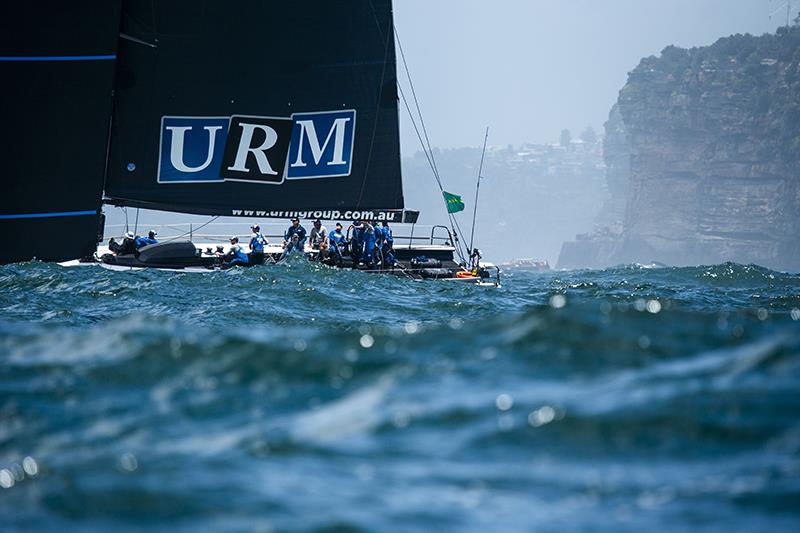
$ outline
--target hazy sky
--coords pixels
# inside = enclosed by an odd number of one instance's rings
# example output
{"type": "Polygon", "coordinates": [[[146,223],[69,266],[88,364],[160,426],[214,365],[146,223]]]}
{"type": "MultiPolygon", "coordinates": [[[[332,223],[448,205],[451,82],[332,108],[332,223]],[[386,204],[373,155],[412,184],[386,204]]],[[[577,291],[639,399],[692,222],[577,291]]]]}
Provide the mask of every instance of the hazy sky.
{"type": "MultiPolygon", "coordinates": [[[[785,8],[770,19],[769,15],[786,2],[782,0],[394,0],[395,23],[406,54],[433,146],[447,147],[481,145],[485,126],[491,126],[490,143],[498,145],[556,140],[565,126],[577,133],[590,124],[599,131],[630,72],[644,56],[657,54],[669,43],[685,47],[709,45],[720,37],[736,33],[763,34],[785,24],[785,8]]],[[[420,148],[401,103],[401,131],[404,154],[409,155],[420,148]]]]}
{"type": "MultiPolygon", "coordinates": [[[[768,18],[785,0],[394,0],[395,22],[408,59],[433,146],[443,147],[480,146],[486,125],[490,126],[490,144],[499,145],[555,141],[563,128],[570,128],[577,136],[588,124],[600,130],[629,73],[643,57],[659,53],[666,45],[694,46],[707,45],[730,33],[770,33],[785,22],[785,10],[768,18]]],[[[431,177],[405,177],[404,184],[408,208],[419,207],[419,194],[439,195],[431,177]]],[[[408,156],[421,149],[401,103],[401,134],[403,155],[408,156]]],[[[141,226],[167,220],[203,223],[209,218],[142,211],[141,226]]],[[[232,219],[232,226],[218,231],[245,233],[251,220],[232,219]]],[[[108,206],[109,224],[125,224],[124,212],[108,206]]],[[[557,247],[550,251],[536,246],[529,254],[554,260],[557,247]]],[[[493,205],[482,205],[481,213],[494,217],[493,205]]],[[[121,226],[107,229],[107,235],[122,233],[121,226]]],[[[452,176],[444,176],[445,183],[452,183],[452,176]]],[[[398,76],[404,71],[399,63],[398,76]]],[[[135,211],[130,212],[132,225],[135,211]]]]}

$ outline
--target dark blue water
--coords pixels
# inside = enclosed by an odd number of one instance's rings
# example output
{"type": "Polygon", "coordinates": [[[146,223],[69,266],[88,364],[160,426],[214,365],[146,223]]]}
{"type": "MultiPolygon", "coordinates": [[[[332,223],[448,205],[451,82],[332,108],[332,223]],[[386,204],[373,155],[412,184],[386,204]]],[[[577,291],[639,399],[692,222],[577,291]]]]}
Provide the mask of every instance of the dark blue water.
{"type": "Polygon", "coordinates": [[[633,268],[559,273],[506,272],[501,289],[405,280],[326,268],[304,263],[215,273],[121,272],[33,263],[0,267],[0,529],[11,530],[127,531],[131,530],[242,531],[797,531],[800,526],[800,277],[749,266],[648,269],[633,268]]]}

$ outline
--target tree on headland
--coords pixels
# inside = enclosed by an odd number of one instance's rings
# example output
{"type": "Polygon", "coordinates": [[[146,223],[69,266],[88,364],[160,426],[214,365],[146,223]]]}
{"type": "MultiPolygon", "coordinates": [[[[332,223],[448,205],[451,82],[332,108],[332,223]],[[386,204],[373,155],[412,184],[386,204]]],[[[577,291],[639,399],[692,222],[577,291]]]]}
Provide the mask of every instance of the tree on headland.
{"type": "Polygon", "coordinates": [[[560,135],[560,145],[564,147],[569,147],[571,142],[572,138],[570,131],[567,129],[563,129],[560,135]]]}
{"type": "Polygon", "coordinates": [[[581,139],[584,143],[588,144],[592,144],[592,145],[596,143],[598,139],[597,135],[595,131],[591,126],[587,126],[583,133],[581,135],[581,139]]]}

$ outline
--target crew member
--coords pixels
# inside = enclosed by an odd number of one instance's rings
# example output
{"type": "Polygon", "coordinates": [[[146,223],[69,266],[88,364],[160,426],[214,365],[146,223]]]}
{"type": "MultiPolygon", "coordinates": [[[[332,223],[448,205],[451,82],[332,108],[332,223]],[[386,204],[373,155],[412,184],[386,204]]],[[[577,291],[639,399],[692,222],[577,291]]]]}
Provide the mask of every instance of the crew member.
{"type": "Polygon", "coordinates": [[[249,259],[250,264],[263,264],[264,260],[264,249],[268,242],[267,240],[260,231],[259,225],[255,224],[251,226],[252,233],[249,245],[250,250],[249,259]]]}
{"type": "Polygon", "coordinates": [[[299,250],[303,251],[306,239],[306,231],[304,227],[300,225],[300,220],[296,217],[291,219],[291,225],[284,234],[284,248],[293,243],[292,242],[292,237],[297,234],[299,246],[299,250]]]}
{"type": "Polygon", "coordinates": [[[323,226],[320,219],[316,219],[309,234],[309,239],[312,249],[319,251],[319,259],[323,260],[326,258],[328,250],[328,233],[326,227],[323,226]]]}
{"type": "Polygon", "coordinates": [[[360,233],[362,245],[363,247],[361,257],[361,261],[368,267],[372,266],[373,255],[375,244],[375,228],[366,219],[362,219],[360,223],[353,225],[354,230],[360,233]]]}
{"type": "Polygon", "coordinates": [[[223,258],[223,266],[227,267],[240,266],[247,266],[249,262],[248,255],[244,252],[239,244],[239,240],[237,236],[232,236],[230,239],[230,248],[223,258]]]}
{"type": "Polygon", "coordinates": [[[375,244],[373,250],[373,261],[377,264],[379,268],[383,266],[382,249],[383,251],[384,237],[383,229],[377,222],[374,226],[375,244]]]}
{"type": "Polygon", "coordinates": [[[135,237],[135,247],[137,250],[145,246],[159,243],[156,239],[157,232],[151,229],[148,233],[148,237],[135,237]]]}
{"type": "Polygon", "coordinates": [[[480,265],[480,261],[482,258],[481,251],[475,247],[470,255],[470,270],[478,269],[480,265]]]}
{"type": "Polygon", "coordinates": [[[127,231],[121,244],[116,242],[113,236],[109,241],[109,250],[113,253],[117,255],[129,254],[136,253],[135,234],[131,231],[127,231]]]}
{"type": "Polygon", "coordinates": [[[393,238],[392,231],[387,221],[381,221],[382,226],[381,230],[382,237],[381,250],[384,262],[387,265],[394,265],[396,261],[393,252],[393,238]]]}
{"type": "Polygon", "coordinates": [[[286,258],[289,255],[293,252],[303,254],[304,252],[304,246],[297,233],[296,233],[291,236],[291,240],[287,243],[286,243],[282,259],[286,258]]]}
{"type": "Polygon", "coordinates": [[[356,267],[363,253],[363,249],[364,227],[360,224],[358,220],[354,220],[353,224],[349,226],[348,230],[353,229],[352,236],[350,243],[350,253],[354,268],[356,267]]]}
{"type": "Polygon", "coordinates": [[[342,231],[342,224],[338,222],[335,225],[335,229],[328,236],[328,240],[331,254],[337,261],[341,261],[346,239],[342,231]]]}

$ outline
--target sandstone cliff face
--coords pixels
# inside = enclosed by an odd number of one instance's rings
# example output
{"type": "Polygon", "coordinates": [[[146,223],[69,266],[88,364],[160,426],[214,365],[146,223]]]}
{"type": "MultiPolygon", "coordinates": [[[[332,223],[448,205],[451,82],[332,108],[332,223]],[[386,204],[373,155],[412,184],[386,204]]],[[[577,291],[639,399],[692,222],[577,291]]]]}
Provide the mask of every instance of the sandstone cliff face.
{"type": "Polygon", "coordinates": [[[630,186],[630,156],[631,150],[629,137],[618,105],[615,104],[609,114],[609,120],[604,124],[603,157],[606,168],[606,179],[609,195],[596,221],[595,233],[619,237],[623,231],[623,223],[625,219],[627,199],[630,186]]]}
{"type": "Polygon", "coordinates": [[[631,74],[617,101],[630,147],[630,181],[622,236],[610,262],[659,261],[671,264],[716,263],[727,261],[759,264],[780,269],[800,269],[800,75],[800,27],[761,37],[737,36],[722,39],[710,47],[686,50],[668,46],[659,58],[646,58],[631,74]]]}

